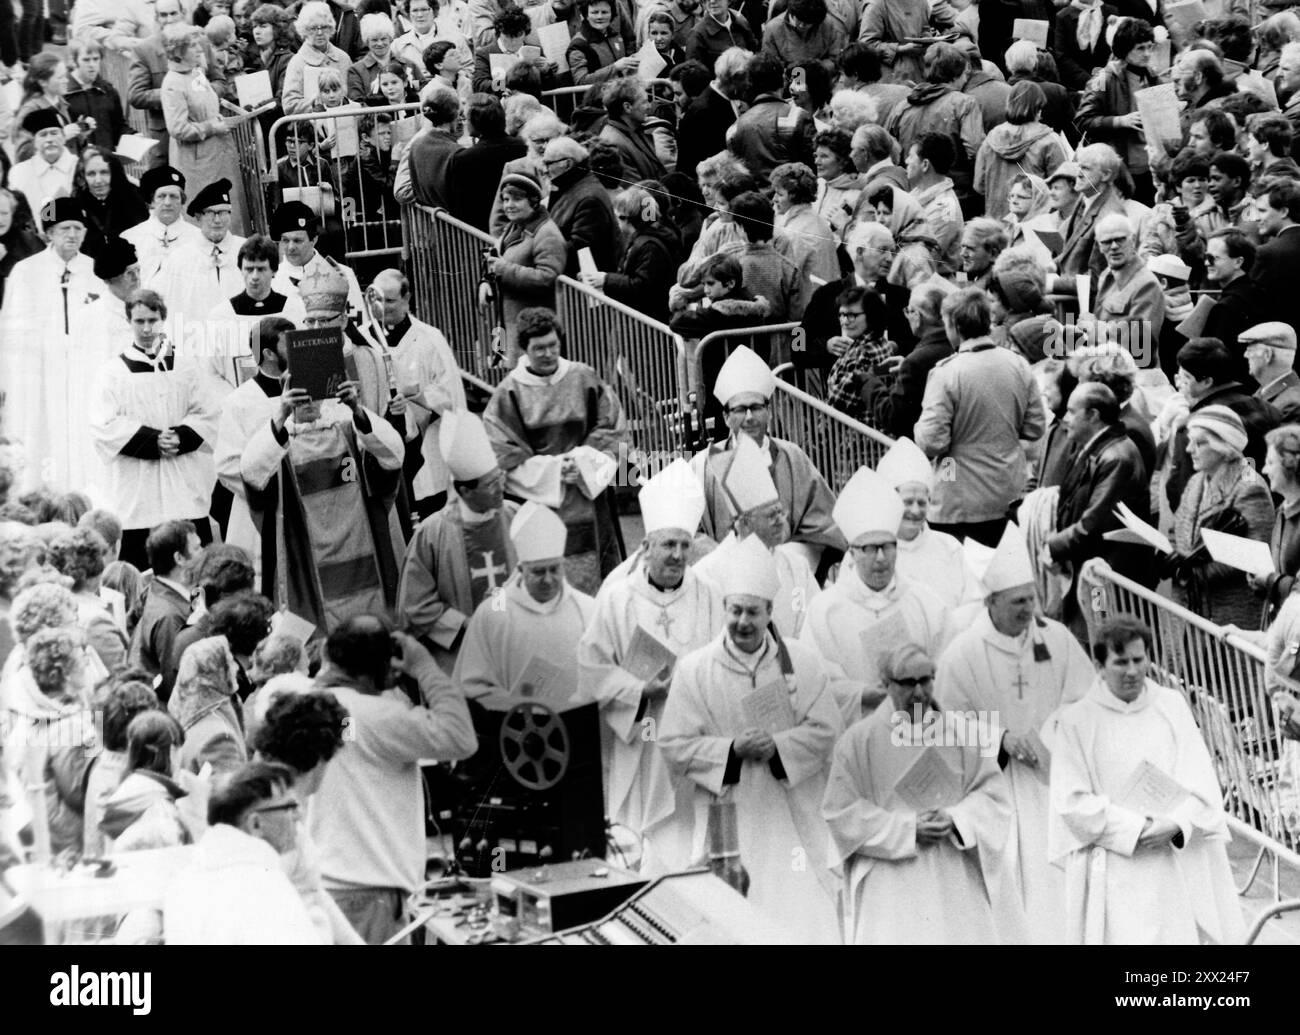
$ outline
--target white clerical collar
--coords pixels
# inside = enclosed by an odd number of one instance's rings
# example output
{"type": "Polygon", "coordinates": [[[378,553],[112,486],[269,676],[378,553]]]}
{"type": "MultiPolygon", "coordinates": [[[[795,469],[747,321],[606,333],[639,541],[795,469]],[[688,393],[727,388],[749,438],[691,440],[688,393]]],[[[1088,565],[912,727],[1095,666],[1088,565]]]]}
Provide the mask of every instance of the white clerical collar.
{"type": "Polygon", "coordinates": [[[1098,676],[1089,692],[1090,697],[1099,704],[1109,710],[1123,714],[1135,713],[1144,710],[1151,701],[1151,681],[1147,679],[1137,697],[1132,702],[1124,702],[1113,693],[1104,679],[1098,676]]]}
{"type": "Polygon", "coordinates": [[[1029,644],[1032,633],[1032,622],[1019,636],[1009,636],[998,631],[994,625],[986,607],[977,618],[983,638],[991,645],[998,649],[1010,654],[1017,655],[1022,654],[1029,644]]]}
{"type": "MultiPolygon", "coordinates": [[[[773,461],[770,438],[766,433],[758,444],[760,449],[763,453],[769,468],[773,467],[773,461]]],[[[735,450],[737,439],[737,433],[732,433],[729,437],[727,444],[728,451],[735,450]]]]}
{"type": "Polygon", "coordinates": [[[517,569],[504,585],[508,598],[526,610],[539,615],[550,615],[558,611],[563,605],[570,589],[567,580],[562,580],[560,590],[550,601],[539,602],[529,594],[523,583],[521,574],[517,569]]]}
{"type": "Polygon", "coordinates": [[[760,649],[752,653],[748,653],[743,651],[735,645],[729,632],[724,629],[721,635],[724,652],[728,658],[734,662],[752,677],[758,671],[772,646],[771,634],[765,632],[764,640],[760,649]]]}
{"type": "Polygon", "coordinates": [[[497,510],[490,511],[486,513],[480,513],[471,509],[464,500],[458,498],[457,501],[462,519],[465,524],[472,525],[483,525],[497,515],[497,510]]]}
{"type": "Polygon", "coordinates": [[[559,358],[557,369],[552,374],[543,376],[535,373],[527,368],[527,355],[523,354],[512,372],[515,380],[521,384],[537,387],[554,385],[565,377],[572,365],[571,361],[563,357],[559,358]]]}

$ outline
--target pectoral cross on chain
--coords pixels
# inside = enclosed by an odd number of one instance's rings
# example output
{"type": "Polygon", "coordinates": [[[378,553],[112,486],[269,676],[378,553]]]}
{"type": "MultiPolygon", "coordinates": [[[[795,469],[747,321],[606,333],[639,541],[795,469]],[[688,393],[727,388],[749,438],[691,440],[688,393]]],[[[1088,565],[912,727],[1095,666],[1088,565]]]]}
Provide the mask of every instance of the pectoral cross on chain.
{"type": "Polygon", "coordinates": [[[488,583],[489,594],[497,588],[497,573],[500,572],[504,576],[507,570],[506,565],[497,565],[493,563],[494,557],[494,551],[483,551],[484,567],[476,569],[471,567],[470,571],[471,577],[484,577],[488,583]]]}
{"type": "Polygon", "coordinates": [[[665,639],[671,636],[671,630],[672,620],[666,608],[661,608],[660,614],[655,622],[662,628],[665,639]]]}
{"type": "Polygon", "coordinates": [[[1018,699],[1023,701],[1025,688],[1029,685],[1025,678],[1022,670],[1018,669],[1016,680],[1013,685],[1017,690],[1018,699]]]}

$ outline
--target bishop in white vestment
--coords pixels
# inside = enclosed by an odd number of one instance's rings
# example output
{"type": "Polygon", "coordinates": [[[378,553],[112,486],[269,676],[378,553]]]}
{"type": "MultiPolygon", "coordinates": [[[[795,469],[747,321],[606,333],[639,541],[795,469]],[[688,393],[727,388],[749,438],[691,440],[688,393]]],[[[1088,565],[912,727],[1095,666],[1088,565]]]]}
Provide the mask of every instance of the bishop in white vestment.
{"type": "Polygon", "coordinates": [[[1033,944],[1061,944],[1065,939],[1064,874],[1048,860],[1049,783],[1059,709],[1082,698],[1094,679],[1094,669],[1073,635],[1063,624],[1038,616],[1033,568],[1023,534],[1014,522],[1009,522],[992,560],[981,581],[988,594],[984,606],[969,627],[955,637],[939,660],[937,683],[942,704],[947,712],[978,713],[990,723],[992,736],[1000,745],[999,760],[1015,811],[1008,851],[1033,944]]]}
{"type": "Polygon", "coordinates": [[[829,833],[820,813],[831,752],[841,730],[841,716],[817,657],[799,644],[787,644],[771,631],[772,603],[780,588],[775,558],[755,535],[734,546],[730,564],[722,574],[726,628],[706,646],[683,657],[674,672],[660,731],[660,748],[672,768],[695,784],[695,864],[705,864],[709,804],[725,794],[735,802],[741,861],[750,878],[748,902],[807,944],[837,944],[841,941],[836,908],[837,887],[824,855],[829,833]]]}
{"type": "Polygon", "coordinates": [[[0,316],[3,338],[3,361],[0,365],[0,383],[5,395],[3,422],[4,434],[21,442],[26,464],[18,483],[24,491],[47,485],[61,491],[86,485],[98,463],[85,447],[85,402],[94,378],[87,325],[95,303],[109,292],[93,272],[93,259],[79,252],[89,220],[79,204],[68,198],[58,198],[39,212],[40,221],[51,240],[50,247],[15,264],[5,285],[4,306],[0,316]]]}
{"type": "Polygon", "coordinates": [[[722,585],[728,565],[734,564],[729,551],[741,540],[753,533],[770,550],[777,567],[779,586],[774,599],[771,619],[781,636],[787,639],[797,638],[802,630],[809,603],[820,591],[803,549],[788,541],[790,530],[785,506],[781,501],[764,454],[752,439],[742,435],[735,448],[735,456],[722,487],[730,495],[738,513],[735,527],[714,550],[695,563],[696,574],[722,585]]]}
{"type": "Polygon", "coordinates": [[[913,642],[936,658],[951,637],[946,609],[940,599],[928,589],[897,574],[895,566],[897,535],[903,508],[899,497],[877,473],[862,467],[844,488],[833,510],[836,522],[852,546],[838,580],[810,602],[801,640],[821,656],[848,727],[885,697],[878,671],[883,653],[903,642],[913,642]]]}
{"type": "Polygon", "coordinates": [[[1201,733],[1183,695],[1148,678],[1150,633],[1139,621],[1125,615],[1102,623],[1093,636],[1100,673],[1083,699],[1061,710],[1051,773],[1050,859],[1065,868],[1068,941],[1077,944],[1239,944],[1245,935],[1242,914],[1225,847],[1230,839],[1223,808],[1223,795],[1201,733]]]}
{"type": "Polygon", "coordinates": [[[984,753],[963,725],[932,708],[933,663],[921,649],[909,643],[890,653],[885,667],[891,701],[849,729],[836,745],[822,811],[832,833],[835,862],[843,867],[846,937],[853,944],[998,944],[995,912],[1006,898],[1005,845],[1011,817],[1007,786],[999,779],[996,758],[984,753]]]}
{"type": "Polygon", "coordinates": [[[980,591],[964,562],[961,542],[949,535],[929,528],[927,517],[935,477],[931,462],[911,439],[899,437],[877,464],[876,472],[898,492],[903,504],[903,515],[898,534],[897,571],[904,577],[929,589],[950,609],[978,600],[980,591]]]}
{"type": "Polygon", "coordinates": [[[574,694],[577,645],[594,613],[594,600],[570,586],[564,578],[565,525],[552,511],[530,500],[518,512],[509,529],[519,563],[500,595],[480,604],[470,619],[453,676],[467,698],[523,697],[538,700],[557,710],[565,708],[574,694]]]}
{"type": "Polygon", "coordinates": [[[657,741],[674,660],[707,644],[722,626],[722,606],[719,588],[695,575],[685,564],[692,536],[703,510],[703,492],[689,466],[679,458],[645,484],[638,495],[647,534],[639,564],[598,598],[594,617],[578,648],[580,699],[598,702],[608,735],[605,741],[607,816],[643,840],[641,872],[656,875],[687,867],[693,857],[694,804],[691,786],[671,774],[657,741]]]}

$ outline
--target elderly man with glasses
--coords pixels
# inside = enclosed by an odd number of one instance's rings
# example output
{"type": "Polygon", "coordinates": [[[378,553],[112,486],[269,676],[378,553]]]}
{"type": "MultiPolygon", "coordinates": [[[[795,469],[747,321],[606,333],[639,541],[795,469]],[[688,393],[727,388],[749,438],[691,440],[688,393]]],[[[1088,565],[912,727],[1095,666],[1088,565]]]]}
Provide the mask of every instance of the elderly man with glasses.
{"type": "Polygon", "coordinates": [[[1139,366],[1150,367],[1157,363],[1156,347],[1165,318],[1165,298],[1160,283],[1137,252],[1134,228],[1127,216],[1110,213],[1096,223],[1095,241],[1107,264],[1098,281],[1096,298],[1091,308],[1096,321],[1080,320],[1082,326],[1095,328],[1090,334],[1096,339],[1093,344],[1110,341],[1127,347],[1139,366]]]}
{"type": "Polygon", "coordinates": [[[937,657],[951,636],[948,608],[932,590],[897,573],[898,536],[904,517],[904,503],[887,479],[864,466],[854,474],[836,502],[832,516],[850,547],[837,580],[810,602],[801,639],[820,654],[847,728],[881,704],[885,694],[878,666],[885,651],[905,641],[917,644],[929,655],[937,657]]]}
{"type": "Polygon", "coordinates": [[[591,170],[588,150],[570,137],[562,136],[546,144],[543,161],[546,175],[552,188],[548,209],[549,213],[569,245],[566,275],[573,277],[578,274],[578,255],[583,248],[590,248],[597,270],[613,270],[618,267],[620,233],[610,196],[591,170]]]}

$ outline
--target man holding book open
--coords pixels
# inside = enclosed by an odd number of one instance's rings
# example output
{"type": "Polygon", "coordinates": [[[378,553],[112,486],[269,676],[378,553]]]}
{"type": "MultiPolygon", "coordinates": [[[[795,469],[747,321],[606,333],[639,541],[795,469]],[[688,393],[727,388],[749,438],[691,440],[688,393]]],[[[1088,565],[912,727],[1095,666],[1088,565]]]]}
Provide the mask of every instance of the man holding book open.
{"type": "Polygon", "coordinates": [[[1244,936],[1241,912],[1226,851],[1229,835],[1214,766],[1184,695],[1156,683],[1149,677],[1151,632],[1131,615],[1103,621],[1093,637],[1093,655],[1100,671],[1086,697],[1061,711],[1051,773],[1050,858],[1065,869],[1067,922],[1071,942],[1083,944],[1239,944],[1244,936]]]}

